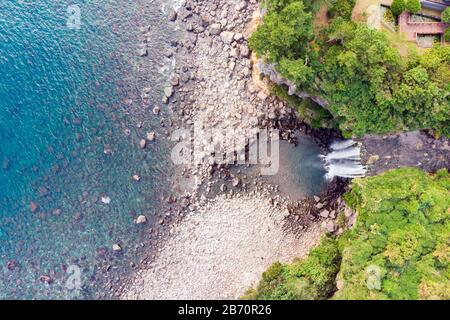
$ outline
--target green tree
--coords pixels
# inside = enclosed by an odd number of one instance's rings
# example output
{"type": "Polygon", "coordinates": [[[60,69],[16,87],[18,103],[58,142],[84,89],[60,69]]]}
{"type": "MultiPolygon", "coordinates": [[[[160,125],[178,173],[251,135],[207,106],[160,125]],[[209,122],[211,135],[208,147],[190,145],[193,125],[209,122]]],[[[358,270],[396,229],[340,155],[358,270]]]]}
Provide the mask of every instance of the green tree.
{"type": "Polygon", "coordinates": [[[335,1],[331,1],[328,9],[328,13],[331,18],[341,17],[345,19],[346,20],[350,20],[351,18],[353,9],[355,5],[355,0],[333,0],[335,1]]]}
{"type": "Polygon", "coordinates": [[[419,0],[407,0],[406,5],[406,9],[409,13],[413,14],[417,14],[421,9],[421,4],[419,0]]]}
{"type": "Polygon", "coordinates": [[[446,23],[450,23],[450,7],[448,7],[442,12],[441,17],[442,22],[446,23]]]}
{"type": "Polygon", "coordinates": [[[444,39],[446,42],[450,42],[450,28],[447,28],[445,31],[444,35],[444,39]]]}
{"type": "Polygon", "coordinates": [[[396,16],[400,15],[404,10],[405,12],[406,6],[404,0],[393,0],[392,4],[391,5],[391,9],[392,13],[396,16]]]}
{"type": "Polygon", "coordinates": [[[295,60],[300,58],[305,60],[308,50],[308,44],[314,37],[312,25],[312,13],[306,12],[302,2],[297,1],[289,4],[279,12],[270,10],[264,18],[263,23],[252,35],[249,42],[251,48],[260,56],[265,56],[272,62],[278,62],[283,58],[295,60]]]}
{"type": "Polygon", "coordinates": [[[357,223],[337,238],[329,236],[323,238],[318,247],[314,248],[306,258],[297,260],[290,264],[276,263],[263,274],[262,279],[256,289],[250,290],[245,298],[254,299],[331,299],[450,299],[449,257],[450,253],[449,239],[450,225],[449,209],[450,205],[450,175],[446,169],[441,169],[434,175],[430,175],[416,168],[402,168],[389,171],[381,175],[353,180],[350,192],[344,195],[345,203],[357,212],[357,223]]]}

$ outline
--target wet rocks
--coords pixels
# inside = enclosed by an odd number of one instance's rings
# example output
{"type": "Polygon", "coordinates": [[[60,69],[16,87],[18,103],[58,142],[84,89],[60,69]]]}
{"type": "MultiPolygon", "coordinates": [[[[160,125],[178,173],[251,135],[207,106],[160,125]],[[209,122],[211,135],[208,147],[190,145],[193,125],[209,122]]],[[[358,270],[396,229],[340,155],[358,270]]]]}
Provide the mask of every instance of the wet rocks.
{"type": "Polygon", "coordinates": [[[41,275],[39,278],[40,281],[47,284],[51,284],[53,282],[52,278],[48,275],[41,275]]]}
{"type": "Polygon", "coordinates": [[[172,10],[169,14],[169,21],[173,22],[177,20],[178,15],[176,11],[174,10],[172,10]]]}
{"type": "Polygon", "coordinates": [[[49,194],[49,190],[44,186],[40,186],[38,189],[38,194],[40,197],[44,197],[48,195],[49,194]]]}
{"type": "Polygon", "coordinates": [[[29,207],[32,213],[34,213],[39,209],[39,205],[35,202],[34,201],[30,201],[29,207]]]}
{"type": "Polygon", "coordinates": [[[147,220],[146,216],[142,215],[140,215],[136,218],[135,223],[138,224],[143,224],[147,222],[147,220]]]}
{"type": "Polygon", "coordinates": [[[149,141],[154,141],[156,138],[156,133],[152,131],[152,132],[147,133],[146,139],[149,141]]]}
{"type": "Polygon", "coordinates": [[[108,196],[102,196],[101,198],[101,202],[104,204],[110,204],[111,202],[111,198],[108,196]]]}
{"type": "Polygon", "coordinates": [[[17,260],[9,260],[8,262],[7,260],[6,266],[9,271],[13,271],[19,267],[19,264],[17,260]]]}
{"type": "MultiPolygon", "coordinates": [[[[160,108],[157,106],[155,106],[152,111],[154,115],[159,115],[160,113],[160,108]]],[[[165,97],[167,99],[168,99],[166,95],[165,97]]]]}
{"type": "Polygon", "coordinates": [[[8,158],[4,158],[2,162],[2,168],[5,172],[6,171],[9,169],[10,165],[10,160],[8,158]]]}
{"type": "Polygon", "coordinates": [[[235,177],[234,179],[233,177],[232,183],[233,187],[236,187],[240,185],[241,183],[241,179],[239,177],[235,177]]]}
{"type": "Polygon", "coordinates": [[[139,48],[138,51],[138,55],[141,57],[146,57],[148,54],[148,48],[146,47],[142,48],[139,48]]]}
{"type": "Polygon", "coordinates": [[[165,97],[170,98],[171,98],[174,93],[174,91],[173,86],[168,86],[170,87],[166,87],[164,90],[164,93],[165,97]]]}
{"type": "Polygon", "coordinates": [[[319,214],[320,216],[324,218],[328,218],[330,213],[328,210],[322,210],[319,214]]]}
{"type": "Polygon", "coordinates": [[[373,155],[369,157],[366,163],[368,165],[374,164],[375,162],[379,160],[380,156],[379,158],[379,155],[373,155]]]}
{"type": "Polygon", "coordinates": [[[103,153],[108,155],[112,155],[112,150],[110,145],[109,144],[105,144],[103,147],[103,153]]]}
{"type": "Polygon", "coordinates": [[[147,141],[145,139],[141,139],[139,143],[140,150],[141,149],[145,149],[147,145],[147,141]]]}

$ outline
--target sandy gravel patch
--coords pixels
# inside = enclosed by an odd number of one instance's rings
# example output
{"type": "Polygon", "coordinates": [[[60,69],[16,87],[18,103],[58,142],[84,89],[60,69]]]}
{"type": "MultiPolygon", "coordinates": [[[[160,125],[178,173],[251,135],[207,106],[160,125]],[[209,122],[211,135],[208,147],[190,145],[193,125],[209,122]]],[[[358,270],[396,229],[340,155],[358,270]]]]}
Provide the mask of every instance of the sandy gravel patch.
{"type": "Polygon", "coordinates": [[[271,264],[276,261],[289,262],[292,258],[304,256],[319,241],[321,234],[320,227],[314,226],[297,237],[283,231],[283,220],[286,214],[285,210],[273,208],[266,199],[247,196],[230,199],[220,196],[215,200],[189,215],[181,224],[176,227],[172,236],[166,243],[155,260],[148,268],[137,273],[135,281],[122,298],[127,299],[229,299],[238,298],[250,287],[257,283],[263,271],[271,264]]]}

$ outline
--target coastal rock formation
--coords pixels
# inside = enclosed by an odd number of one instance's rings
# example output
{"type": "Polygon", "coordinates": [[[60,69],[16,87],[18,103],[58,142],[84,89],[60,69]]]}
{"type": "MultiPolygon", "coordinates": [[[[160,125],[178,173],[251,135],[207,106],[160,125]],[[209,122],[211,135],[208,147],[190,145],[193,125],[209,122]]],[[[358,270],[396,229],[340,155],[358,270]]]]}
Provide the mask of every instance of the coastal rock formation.
{"type": "Polygon", "coordinates": [[[257,8],[257,1],[210,1],[206,2],[186,1],[178,13],[185,25],[191,24],[192,30],[178,46],[179,68],[176,72],[183,83],[176,91],[181,108],[182,126],[194,129],[196,137],[193,141],[197,159],[203,159],[197,176],[202,180],[209,176],[211,154],[228,150],[238,151],[256,139],[256,129],[261,128],[265,129],[280,128],[282,121],[291,121],[295,116],[294,112],[283,102],[260,91],[253,81],[252,72],[253,67],[247,42],[250,33],[249,26],[253,13],[257,8]]]}
{"type": "Polygon", "coordinates": [[[368,175],[373,176],[391,169],[402,167],[418,167],[428,172],[435,172],[439,169],[444,168],[450,169],[450,141],[444,137],[437,139],[422,131],[408,132],[382,135],[369,135],[357,140],[361,142],[363,147],[363,160],[368,166],[368,175]]]}

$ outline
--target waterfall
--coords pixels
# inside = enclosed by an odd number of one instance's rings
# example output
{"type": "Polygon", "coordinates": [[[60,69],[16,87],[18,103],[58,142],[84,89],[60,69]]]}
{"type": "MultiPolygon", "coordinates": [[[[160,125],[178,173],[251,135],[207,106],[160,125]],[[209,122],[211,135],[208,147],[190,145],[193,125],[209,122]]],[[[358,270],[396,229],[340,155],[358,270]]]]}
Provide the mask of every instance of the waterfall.
{"type": "Polygon", "coordinates": [[[342,141],[337,141],[331,144],[330,147],[331,152],[326,155],[321,156],[325,163],[325,167],[327,171],[326,175],[329,180],[336,176],[340,177],[349,178],[364,177],[366,173],[367,168],[361,164],[360,148],[354,140],[344,140],[342,141]]]}

